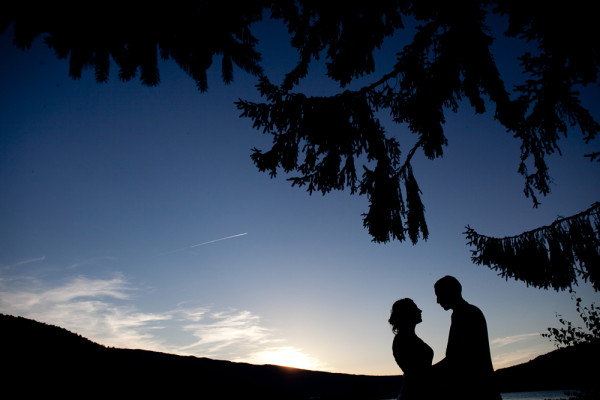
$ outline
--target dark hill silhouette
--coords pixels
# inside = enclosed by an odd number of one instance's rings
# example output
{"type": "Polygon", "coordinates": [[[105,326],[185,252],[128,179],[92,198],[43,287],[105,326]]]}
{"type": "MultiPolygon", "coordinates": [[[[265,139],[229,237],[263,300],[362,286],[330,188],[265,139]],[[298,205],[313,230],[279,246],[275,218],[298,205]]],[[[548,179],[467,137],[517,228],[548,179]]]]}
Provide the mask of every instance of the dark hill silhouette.
{"type": "MultiPolygon", "coordinates": [[[[160,397],[172,399],[188,398],[209,399],[388,399],[395,398],[401,385],[402,376],[366,376],[312,371],[269,365],[255,365],[188,356],[180,356],[151,351],[111,348],[98,344],[65,329],[24,318],[0,314],[1,354],[2,364],[8,371],[3,373],[4,390],[15,388],[22,398],[59,396],[63,398],[129,398],[160,397]]],[[[600,376],[600,368],[597,362],[600,357],[600,345],[594,344],[556,350],[525,363],[495,371],[500,392],[539,390],[577,389],[600,376]]]]}
{"type": "Polygon", "coordinates": [[[0,314],[0,323],[2,364],[10,368],[3,378],[6,386],[15,387],[18,393],[22,392],[24,397],[57,395],[70,398],[108,397],[113,398],[166,398],[171,399],[190,398],[213,399],[382,399],[395,397],[401,384],[401,376],[372,376],[341,374],[305,370],[269,365],[255,365],[187,356],[180,356],[151,351],[122,349],[105,347],[59,327],[41,323],[29,319],[0,314]]]}
{"type": "Polygon", "coordinates": [[[511,392],[541,390],[567,390],[587,388],[591,384],[598,385],[597,381],[600,376],[600,342],[586,343],[559,349],[537,357],[529,362],[498,370],[495,373],[496,378],[502,392],[511,392]]]}

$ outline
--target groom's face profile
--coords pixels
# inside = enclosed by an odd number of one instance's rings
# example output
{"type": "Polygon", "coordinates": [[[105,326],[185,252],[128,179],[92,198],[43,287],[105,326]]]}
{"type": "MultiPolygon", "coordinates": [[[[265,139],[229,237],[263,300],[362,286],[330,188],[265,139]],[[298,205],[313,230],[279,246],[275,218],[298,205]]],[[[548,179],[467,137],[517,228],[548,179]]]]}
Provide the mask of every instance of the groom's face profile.
{"type": "Polygon", "coordinates": [[[441,289],[436,288],[435,291],[437,302],[444,310],[448,310],[452,308],[451,303],[452,305],[452,297],[448,292],[441,289]]]}

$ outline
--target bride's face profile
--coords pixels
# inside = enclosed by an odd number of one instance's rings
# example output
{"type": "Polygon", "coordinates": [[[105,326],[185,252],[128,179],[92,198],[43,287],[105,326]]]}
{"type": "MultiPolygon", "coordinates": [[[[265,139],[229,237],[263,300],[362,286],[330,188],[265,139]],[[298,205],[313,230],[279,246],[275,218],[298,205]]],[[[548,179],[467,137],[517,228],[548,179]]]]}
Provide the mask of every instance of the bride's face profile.
{"type": "Polygon", "coordinates": [[[421,316],[422,312],[411,299],[406,298],[397,301],[392,308],[392,313],[388,322],[392,325],[394,330],[401,330],[401,329],[413,327],[423,321],[421,316]]]}
{"type": "Polygon", "coordinates": [[[420,310],[413,302],[414,308],[412,316],[414,319],[415,324],[422,322],[422,310],[420,310]]]}

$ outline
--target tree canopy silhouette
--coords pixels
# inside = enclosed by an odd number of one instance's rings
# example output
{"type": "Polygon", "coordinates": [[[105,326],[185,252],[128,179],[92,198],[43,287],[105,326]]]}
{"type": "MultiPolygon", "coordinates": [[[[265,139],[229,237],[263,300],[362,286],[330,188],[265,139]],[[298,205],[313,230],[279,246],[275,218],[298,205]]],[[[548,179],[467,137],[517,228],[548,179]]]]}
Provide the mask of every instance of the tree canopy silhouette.
{"type": "MultiPolygon", "coordinates": [[[[298,174],[290,178],[291,184],[324,194],[337,189],[368,196],[370,206],[362,221],[375,242],[428,239],[428,232],[420,190],[410,161],[417,150],[430,159],[442,157],[447,141],[444,131],[445,114],[468,102],[478,115],[491,108],[495,119],[522,143],[518,170],[524,179],[524,193],[538,206],[538,196],[550,193],[550,176],[545,157],[560,151],[559,139],[572,129],[579,128],[586,144],[596,138],[600,126],[580,101],[579,88],[597,84],[600,55],[596,17],[589,2],[574,0],[565,5],[552,7],[539,0],[520,2],[512,0],[467,0],[459,4],[437,0],[420,1],[408,0],[360,2],[326,1],[223,1],[210,0],[199,2],[172,2],[155,8],[139,2],[109,3],[91,13],[76,13],[68,4],[45,4],[32,7],[16,1],[4,6],[0,29],[13,25],[15,44],[26,49],[40,34],[59,58],[69,58],[70,76],[80,78],[83,68],[94,67],[97,81],[107,81],[111,57],[119,68],[118,76],[126,82],[138,75],[145,85],[159,84],[158,58],[172,59],[193,78],[201,91],[208,89],[206,73],[215,56],[221,56],[222,78],[227,84],[233,80],[233,65],[259,78],[258,89],[265,101],[257,103],[240,99],[236,104],[242,116],[252,119],[254,126],[273,136],[273,146],[267,150],[253,149],[252,158],[258,169],[275,177],[279,171],[298,174]],[[298,51],[298,62],[278,86],[271,82],[261,67],[256,38],[252,34],[253,24],[268,16],[287,25],[291,46],[298,51]],[[347,90],[348,84],[375,71],[374,51],[388,38],[409,25],[416,26],[411,40],[399,47],[393,68],[358,90],[347,90]],[[526,43],[522,54],[514,54],[520,62],[523,81],[509,88],[501,75],[490,45],[501,35],[526,43]],[[343,92],[330,96],[312,97],[293,90],[308,74],[311,61],[326,57],[327,76],[338,83],[343,92]],[[402,159],[399,141],[387,132],[376,115],[384,111],[416,138],[402,159]],[[504,31],[489,22],[494,17],[508,22],[504,31]]],[[[597,208],[593,207],[574,219],[595,218],[586,228],[585,257],[580,252],[583,224],[555,224],[512,238],[500,239],[488,238],[467,227],[467,240],[476,247],[474,261],[501,270],[504,276],[523,280],[534,286],[561,290],[577,282],[577,274],[600,289],[597,208]]],[[[591,161],[600,161],[600,151],[587,154],[591,161]]]]}

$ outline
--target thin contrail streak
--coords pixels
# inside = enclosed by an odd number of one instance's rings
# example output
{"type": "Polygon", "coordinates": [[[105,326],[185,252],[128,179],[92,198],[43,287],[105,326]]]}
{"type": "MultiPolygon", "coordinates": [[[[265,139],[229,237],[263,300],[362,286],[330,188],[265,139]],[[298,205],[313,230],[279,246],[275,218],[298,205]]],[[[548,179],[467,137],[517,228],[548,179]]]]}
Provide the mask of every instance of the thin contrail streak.
{"type": "Polygon", "coordinates": [[[213,243],[220,241],[234,238],[246,235],[249,233],[240,233],[242,234],[238,234],[226,237],[197,244],[183,248],[174,250],[167,252],[156,255],[159,256],[170,254],[181,251],[213,243]]]}
{"type": "Polygon", "coordinates": [[[208,244],[216,242],[233,238],[243,236],[249,234],[247,233],[240,233],[242,234],[238,234],[222,238],[205,242],[198,244],[190,246],[190,248],[192,248],[208,244]]]}

